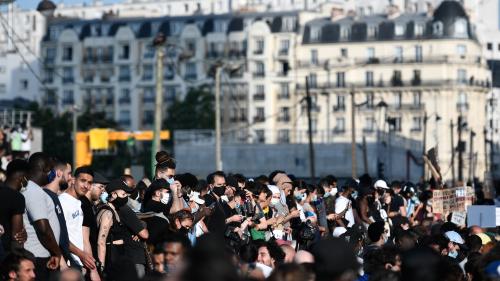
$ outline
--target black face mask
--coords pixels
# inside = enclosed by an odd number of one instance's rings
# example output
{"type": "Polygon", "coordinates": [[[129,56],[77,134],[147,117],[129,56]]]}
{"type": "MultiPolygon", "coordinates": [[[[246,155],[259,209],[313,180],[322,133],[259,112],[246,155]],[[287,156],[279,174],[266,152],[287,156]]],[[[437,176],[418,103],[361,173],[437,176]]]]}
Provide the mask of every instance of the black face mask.
{"type": "Polygon", "coordinates": [[[187,236],[189,232],[189,230],[183,226],[181,226],[181,227],[178,231],[179,234],[185,236],[187,236]]]}
{"type": "Polygon", "coordinates": [[[122,197],[118,197],[116,198],[111,202],[115,207],[120,208],[127,204],[128,200],[128,197],[120,198],[122,197]]]}
{"type": "Polygon", "coordinates": [[[215,186],[217,187],[213,187],[212,191],[218,196],[220,197],[220,196],[224,195],[226,187],[224,186],[215,186]]]}
{"type": "Polygon", "coordinates": [[[138,200],[139,198],[139,191],[136,189],[134,189],[134,190],[130,195],[129,197],[134,200],[138,200]]]}
{"type": "Polygon", "coordinates": [[[65,191],[68,187],[69,186],[67,182],[62,182],[64,183],[60,183],[59,186],[59,187],[61,191],[65,191]]]}

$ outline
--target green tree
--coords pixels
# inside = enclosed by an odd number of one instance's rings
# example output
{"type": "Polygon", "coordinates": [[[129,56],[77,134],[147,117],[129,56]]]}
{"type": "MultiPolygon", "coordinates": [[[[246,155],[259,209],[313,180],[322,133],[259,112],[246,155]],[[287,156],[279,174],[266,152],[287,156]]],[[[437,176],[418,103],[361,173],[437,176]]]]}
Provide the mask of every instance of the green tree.
{"type": "Polygon", "coordinates": [[[171,130],[182,129],[213,129],[214,127],[215,116],[214,105],[214,96],[207,88],[195,88],[189,90],[184,100],[180,101],[175,101],[168,109],[167,117],[163,127],[171,130]]]}

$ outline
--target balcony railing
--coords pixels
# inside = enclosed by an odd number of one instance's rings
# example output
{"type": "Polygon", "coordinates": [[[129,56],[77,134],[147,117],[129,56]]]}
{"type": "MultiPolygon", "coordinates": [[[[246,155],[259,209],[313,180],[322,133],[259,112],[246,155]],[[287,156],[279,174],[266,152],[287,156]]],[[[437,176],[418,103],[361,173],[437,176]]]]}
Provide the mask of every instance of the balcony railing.
{"type": "Polygon", "coordinates": [[[280,51],[279,49],[278,55],[281,56],[287,56],[289,53],[289,49],[281,49],[280,51]]]}
{"type": "Polygon", "coordinates": [[[62,80],[63,84],[73,83],[74,81],[74,77],[63,77],[62,80]]]}
{"type": "Polygon", "coordinates": [[[231,58],[241,58],[246,57],[246,50],[242,50],[232,49],[234,50],[229,50],[229,52],[227,54],[228,57],[231,58]]]}
{"type": "Polygon", "coordinates": [[[120,76],[119,79],[120,82],[130,82],[131,80],[131,76],[129,75],[123,75],[125,76],[120,76]]]}
{"type": "MultiPolygon", "coordinates": [[[[460,83],[455,79],[449,79],[445,80],[422,80],[419,85],[412,85],[411,80],[396,80],[394,85],[392,84],[393,80],[385,81],[378,81],[375,85],[371,87],[367,87],[365,83],[353,83],[346,82],[346,86],[352,86],[358,89],[384,89],[389,87],[402,88],[413,88],[417,87],[419,88],[426,87],[439,88],[453,86],[473,87],[477,87],[489,89],[491,84],[490,80],[475,80],[471,84],[469,80],[467,83],[460,83]]],[[[322,84],[318,83],[316,88],[310,87],[311,90],[330,89],[345,89],[345,87],[340,87],[335,84],[331,84],[331,88],[327,82],[322,84]]],[[[305,83],[296,83],[296,90],[305,90],[305,83]]]]}
{"type": "Polygon", "coordinates": [[[123,98],[119,98],[119,104],[129,104],[131,103],[131,99],[128,97],[121,97],[123,98]]]}
{"type": "Polygon", "coordinates": [[[265,121],[265,117],[263,116],[255,116],[254,119],[254,123],[263,122],[265,121]]]}
{"type": "Polygon", "coordinates": [[[265,94],[263,93],[256,93],[258,94],[254,94],[253,97],[254,100],[262,101],[265,100],[265,94]]]}
{"type": "Polygon", "coordinates": [[[290,121],[290,116],[286,115],[284,116],[279,116],[278,119],[279,122],[285,122],[285,123],[290,121]]]}
{"type": "Polygon", "coordinates": [[[265,72],[254,72],[253,75],[254,78],[261,78],[265,77],[265,72]]]}

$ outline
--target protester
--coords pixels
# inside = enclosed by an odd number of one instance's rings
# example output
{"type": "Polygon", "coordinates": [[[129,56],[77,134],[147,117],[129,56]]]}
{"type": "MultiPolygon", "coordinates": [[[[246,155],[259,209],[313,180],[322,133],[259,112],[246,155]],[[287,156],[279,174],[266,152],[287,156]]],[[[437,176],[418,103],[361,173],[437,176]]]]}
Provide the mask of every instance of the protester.
{"type": "Polygon", "coordinates": [[[36,276],[35,269],[35,259],[34,255],[30,252],[26,250],[22,249],[16,249],[8,254],[5,259],[2,263],[1,268],[1,274],[2,280],[11,281],[34,281],[36,276]]]}

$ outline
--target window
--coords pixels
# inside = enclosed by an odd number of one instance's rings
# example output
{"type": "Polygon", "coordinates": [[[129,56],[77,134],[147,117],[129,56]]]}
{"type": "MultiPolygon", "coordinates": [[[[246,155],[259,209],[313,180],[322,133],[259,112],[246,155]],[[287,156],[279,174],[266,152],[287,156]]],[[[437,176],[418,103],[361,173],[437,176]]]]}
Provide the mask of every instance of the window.
{"type": "Polygon", "coordinates": [[[45,71],[45,77],[44,82],[49,83],[53,83],[54,79],[54,69],[52,68],[47,68],[45,71]]]}
{"type": "Polygon", "coordinates": [[[48,63],[54,63],[56,55],[56,49],[54,48],[47,48],[46,51],[46,55],[45,62],[48,63]]]}
{"type": "Polygon", "coordinates": [[[394,70],[393,72],[392,81],[391,79],[392,86],[403,86],[402,76],[402,72],[398,70],[394,70]]]}
{"type": "Polygon", "coordinates": [[[129,66],[121,65],[119,69],[119,81],[122,82],[129,82],[131,79],[130,67],[129,66]]]}
{"type": "Polygon", "coordinates": [[[121,89],[119,99],[119,104],[130,104],[131,99],[130,96],[130,90],[128,89],[121,89]]]}
{"type": "Polygon", "coordinates": [[[397,63],[402,63],[403,61],[403,48],[401,46],[397,46],[396,48],[395,46],[395,60],[393,60],[397,63]]]}
{"type": "Polygon", "coordinates": [[[463,37],[463,38],[467,37],[467,20],[462,18],[456,20],[454,25],[455,31],[455,35],[459,37],[463,37]]]}
{"type": "Polygon", "coordinates": [[[367,57],[370,62],[375,56],[375,49],[373,47],[369,47],[368,49],[367,47],[367,57]]]}
{"type": "Polygon", "coordinates": [[[399,23],[395,25],[395,36],[404,36],[405,32],[405,24],[401,23],[399,23]]]}
{"type": "Polygon", "coordinates": [[[278,130],[278,142],[281,143],[288,143],[290,142],[289,131],[288,129],[280,129],[282,130],[278,130]]]}
{"type": "Polygon", "coordinates": [[[254,73],[254,77],[264,77],[265,73],[265,66],[263,62],[257,61],[255,64],[256,72],[254,73]]]}
{"type": "Polygon", "coordinates": [[[348,52],[347,48],[341,48],[341,57],[346,58],[348,57],[348,52]]]}
{"type": "Polygon", "coordinates": [[[401,91],[397,91],[395,94],[395,107],[398,109],[402,107],[402,93],[401,91]]]}
{"type": "Polygon", "coordinates": [[[348,40],[350,39],[351,31],[350,27],[348,26],[341,26],[340,29],[340,39],[343,40],[348,40]]]}
{"type": "Polygon", "coordinates": [[[392,131],[401,132],[402,122],[402,118],[400,117],[389,117],[388,120],[391,132],[392,131]]]}
{"type": "Polygon", "coordinates": [[[260,85],[256,85],[255,88],[254,100],[264,100],[265,98],[265,87],[266,86],[258,84],[260,85]]]}
{"type": "Polygon", "coordinates": [[[285,40],[281,40],[280,43],[279,55],[288,55],[290,45],[290,41],[287,39],[285,40]]]}
{"type": "Polygon", "coordinates": [[[259,37],[255,39],[255,47],[254,54],[263,54],[264,50],[265,44],[264,38],[260,37],[259,37]]]}
{"type": "Polygon", "coordinates": [[[318,120],[316,119],[311,119],[311,128],[312,134],[316,135],[318,131],[318,120]]]}
{"type": "Polygon", "coordinates": [[[345,72],[337,72],[337,87],[341,88],[345,87],[345,72]]]}
{"type": "Polygon", "coordinates": [[[29,87],[29,83],[27,79],[21,79],[20,82],[20,89],[23,90],[27,90],[29,87]]]}
{"type": "Polygon", "coordinates": [[[264,107],[257,107],[256,110],[256,115],[254,119],[254,122],[264,122],[265,120],[265,112],[264,107]]]}
{"type": "Polygon", "coordinates": [[[164,66],[163,71],[163,75],[164,79],[168,80],[172,80],[175,76],[174,66],[170,65],[172,64],[168,64],[164,66]]]}
{"type": "Polygon", "coordinates": [[[311,55],[310,60],[311,58],[311,64],[314,65],[318,65],[319,61],[318,63],[318,51],[316,49],[312,49],[314,50],[311,50],[311,55]]]}
{"type": "Polygon", "coordinates": [[[0,83],[0,94],[6,94],[6,84],[2,83],[0,83]]]}
{"type": "Polygon", "coordinates": [[[143,65],[143,69],[142,78],[143,81],[149,81],[153,79],[153,65],[147,64],[149,65],[143,65]]]}
{"type": "Polygon", "coordinates": [[[467,73],[465,69],[458,69],[457,74],[457,82],[461,84],[463,84],[467,83],[467,73]]]}
{"type": "Polygon", "coordinates": [[[63,49],[63,55],[62,60],[65,61],[72,61],[73,59],[73,50],[72,46],[64,46],[63,49]]]}
{"type": "Polygon", "coordinates": [[[317,88],[317,74],[315,73],[310,73],[309,76],[309,87],[312,88],[317,88]]]}
{"type": "Polygon", "coordinates": [[[311,26],[310,29],[310,39],[312,42],[316,42],[320,41],[321,35],[321,27],[317,26],[311,26]]]}
{"type": "Polygon", "coordinates": [[[72,67],[64,67],[63,70],[63,76],[62,81],[63,79],[63,84],[72,83],[74,82],[73,69],[72,67]]]}
{"type": "Polygon", "coordinates": [[[119,124],[123,126],[130,126],[130,121],[131,119],[130,114],[130,110],[120,110],[119,115],[119,124]]]}
{"type": "Polygon", "coordinates": [[[185,11],[187,14],[189,11],[189,5],[187,4],[184,5],[185,11]]]}
{"type": "Polygon", "coordinates": [[[373,92],[370,92],[366,93],[366,107],[369,108],[373,108],[374,106],[374,94],[373,92]]]}
{"type": "Polygon", "coordinates": [[[421,102],[422,95],[421,91],[414,91],[413,94],[413,106],[416,107],[420,107],[422,105],[421,102]]]}
{"type": "Polygon", "coordinates": [[[144,56],[145,59],[149,59],[154,58],[155,53],[155,49],[153,45],[149,44],[145,47],[144,56]]]}
{"type": "Polygon", "coordinates": [[[337,103],[334,107],[334,111],[344,111],[345,109],[345,96],[343,95],[337,95],[337,103]]]}
{"type": "Polygon", "coordinates": [[[375,127],[375,118],[373,117],[366,117],[365,120],[364,129],[363,127],[363,132],[373,132],[375,127]]]}
{"type": "Polygon", "coordinates": [[[227,22],[222,20],[216,20],[214,23],[214,32],[221,33],[225,33],[227,28],[227,22]]]}
{"type": "Polygon", "coordinates": [[[291,32],[295,31],[296,27],[296,19],[293,17],[284,17],[282,21],[282,31],[287,32],[291,32]]]}
{"type": "Polygon", "coordinates": [[[156,94],[154,88],[152,87],[148,87],[144,89],[143,96],[143,103],[154,103],[156,98],[156,94]]]}
{"type": "Polygon", "coordinates": [[[62,104],[65,105],[73,105],[74,103],[74,94],[72,90],[65,90],[63,91],[63,95],[62,104]]]}
{"type": "Polygon", "coordinates": [[[378,26],[376,25],[368,25],[367,32],[367,37],[370,39],[377,38],[378,36],[378,26]]]}
{"type": "Polygon", "coordinates": [[[369,87],[373,87],[374,85],[374,78],[373,71],[366,71],[365,78],[366,76],[366,86],[369,87]]]}
{"type": "Polygon", "coordinates": [[[425,24],[423,23],[415,23],[414,28],[414,35],[417,37],[422,36],[424,34],[425,24]]]}
{"type": "Polygon", "coordinates": [[[143,124],[146,125],[153,125],[154,123],[154,111],[152,110],[147,110],[143,111],[143,124]]]}
{"type": "Polygon", "coordinates": [[[287,122],[291,121],[290,120],[290,118],[289,107],[281,107],[280,110],[280,115],[278,121],[287,122]]]}
{"type": "Polygon", "coordinates": [[[264,143],[265,141],[265,131],[263,130],[255,130],[256,142],[260,143],[264,143]]]}
{"type": "Polygon", "coordinates": [[[170,34],[173,36],[178,36],[182,29],[182,23],[177,21],[172,21],[174,22],[170,22],[170,34]]]}
{"type": "Polygon", "coordinates": [[[106,97],[106,105],[111,106],[114,104],[114,92],[113,88],[108,88],[107,91],[105,99],[106,97]]]}
{"type": "Polygon", "coordinates": [[[414,70],[413,73],[412,86],[416,86],[421,85],[421,71],[419,70],[414,70]]]}
{"type": "Polygon", "coordinates": [[[468,109],[468,105],[467,94],[464,92],[459,92],[457,102],[457,107],[458,111],[462,112],[468,109]]]}
{"type": "Polygon", "coordinates": [[[335,133],[341,133],[345,132],[345,118],[343,117],[338,117],[337,116],[335,125],[334,130],[335,133]]]}
{"type": "Polygon", "coordinates": [[[422,46],[418,45],[416,46],[415,47],[415,58],[416,62],[422,62],[423,60],[422,46]]]}
{"type": "Polygon", "coordinates": [[[186,40],[185,45],[186,43],[186,50],[188,50],[191,54],[195,54],[196,52],[196,41],[194,40],[186,40]]]}
{"type": "Polygon", "coordinates": [[[443,34],[443,23],[439,21],[433,23],[433,35],[436,36],[442,36],[443,34]]]}
{"type": "Polygon", "coordinates": [[[462,57],[466,55],[467,50],[466,45],[465,45],[459,44],[461,45],[457,45],[457,54],[462,57]]]}
{"type": "Polygon", "coordinates": [[[493,48],[493,44],[490,42],[488,42],[487,45],[487,50],[492,50],[493,48]]]}
{"type": "Polygon", "coordinates": [[[289,99],[289,84],[287,83],[281,83],[280,86],[280,93],[279,98],[282,99],[289,99]]]}
{"type": "Polygon", "coordinates": [[[412,119],[411,131],[414,132],[420,132],[422,129],[422,117],[416,116],[415,115],[412,119]]]}
{"type": "Polygon", "coordinates": [[[186,69],[185,78],[191,80],[196,80],[197,78],[197,71],[196,66],[197,66],[195,62],[189,62],[187,63],[186,64],[186,69]]]}
{"type": "Polygon", "coordinates": [[[124,60],[128,60],[130,55],[130,49],[129,44],[121,44],[120,49],[119,55],[119,59],[124,60]]]}

